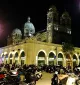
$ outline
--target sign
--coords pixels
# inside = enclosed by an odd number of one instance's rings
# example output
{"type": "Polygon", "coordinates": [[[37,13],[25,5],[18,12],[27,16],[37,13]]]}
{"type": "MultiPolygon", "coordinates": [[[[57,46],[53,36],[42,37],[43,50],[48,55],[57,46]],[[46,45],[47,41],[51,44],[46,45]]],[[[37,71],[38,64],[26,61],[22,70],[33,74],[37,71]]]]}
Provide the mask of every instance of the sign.
{"type": "Polygon", "coordinates": [[[54,59],[56,59],[56,55],[54,55],[54,59]]]}

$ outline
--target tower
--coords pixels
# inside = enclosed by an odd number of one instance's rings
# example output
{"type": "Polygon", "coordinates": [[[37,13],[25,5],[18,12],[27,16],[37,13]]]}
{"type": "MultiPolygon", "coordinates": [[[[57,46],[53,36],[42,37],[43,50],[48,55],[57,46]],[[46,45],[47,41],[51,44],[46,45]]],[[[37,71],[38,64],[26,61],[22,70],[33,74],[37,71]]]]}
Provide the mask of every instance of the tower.
{"type": "Polygon", "coordinates": [[[63,34],[64,33],[66,34],[62,35],[62,39],[61,37],[63,43],[64,42],[71,43],[72,42],[71,31],[71,18],[68,12],[66,11],[64,12],[63,12],[62,16],[60,18],[60,30],[63,34]]]}
{"type": "Polygon", "coordinates": [[[68,12],[66,11],[65,11],[60,18],[60,24],[62,29],[61,30],[67,33],[71,34],[71,19],[68,12]]]}
{"type": "Polygon", "coordinates": [[[57,31],[58,27],[58,14],[57,10],[55,6],[51,6],[49,9],[49,11],[47,13],[47,41],[51,43],[52,41],[53,43],[53,35],[55,28],[57,31]]]}

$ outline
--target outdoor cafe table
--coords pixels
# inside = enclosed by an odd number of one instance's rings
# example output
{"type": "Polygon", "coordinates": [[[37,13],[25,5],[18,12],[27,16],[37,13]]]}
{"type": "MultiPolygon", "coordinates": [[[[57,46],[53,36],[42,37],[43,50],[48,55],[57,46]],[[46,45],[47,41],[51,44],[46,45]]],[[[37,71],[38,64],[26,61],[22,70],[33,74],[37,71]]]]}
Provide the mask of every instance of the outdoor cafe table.
{"type": "Polygon", "coordinates": [[[61,80],[68,77],[68,75],[64,74],[60,74],[59,73],[58,78],[61,80]]]}
{"type": "Polygon", "coordinates": [[[68,75],[63,74],[59,74],[58,76],[59,80],[59,83],[64,84],[66,84],[67,78],[68,80],[68,75]]]}

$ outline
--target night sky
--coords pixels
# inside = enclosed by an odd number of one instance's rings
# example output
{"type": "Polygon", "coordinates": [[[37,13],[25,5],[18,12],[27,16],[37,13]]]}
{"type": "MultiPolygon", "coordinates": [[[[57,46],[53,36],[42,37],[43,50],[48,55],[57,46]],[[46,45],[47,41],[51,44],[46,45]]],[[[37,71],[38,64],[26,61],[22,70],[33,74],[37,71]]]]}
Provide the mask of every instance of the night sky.
{"type": "Polygon", "coordinates": [[[22,30],[25,22],[27,22],[27,17],[30,16],[31,18],[31,22],[34,24],[36,32],[41,30],[46,29],[47,20],[47,16],[46,15],[48,10],[51,5],[55,5],[59,13],[59,16],[61,16],[61,15],[65,10],[68,11],[72,19],[72,42],[74,45],[75,46],[79,46],[80,48],[80,39],[78,39],[80,35],[80,30],[79,32],[80,26],[80,3],[79,5],[80,0],[74,0],[76,1],[72,0],[47,0],[47,1],[45,0],[43,3],[43,0],[41,1],[42,0],[38,1],[38,0],[34,2],[29,0],[30,1],[26,0],[20,0],[22,1],[16,0],[10,0],[12,1],[6,0],[2,0],[4,1],[0,2],[0,47],[4,46],[5,44],[6,46],[6,42],[7,36],[11,33],[13,29],[18,28],[22,30]]]}

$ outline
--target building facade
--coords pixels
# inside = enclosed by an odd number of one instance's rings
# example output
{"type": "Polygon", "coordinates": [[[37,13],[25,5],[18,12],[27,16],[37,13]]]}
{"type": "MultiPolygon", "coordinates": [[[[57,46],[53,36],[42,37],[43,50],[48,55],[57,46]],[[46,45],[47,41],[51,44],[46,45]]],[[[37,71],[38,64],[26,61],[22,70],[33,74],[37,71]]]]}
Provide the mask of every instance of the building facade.
{"type": "Polygon", "coordinates": [[[8,45],[4,47],[0,48],[0,58],[2,59],[3,63],[13,64],[13,63],[22,65],[24,64],[28,64],[28,65],[30,64],[41,65],[45,64],[50,65],[61,65],[67,67],[69,64],[72,68],[76,65],[79,65],[80,63],[80,48],[74,47],[75,50],[73,54],[64,55],[66,54],[63,51],[62,46],[62,42],[66,42],[70,43],[71,41],[71,19],[68,13],[68,12],[65,11],[60,18],[60,22],[58,21],[59,17],[58,19],[58,14],[57,10],[55,6],[54,6],[50,7],[50,8],[47,13],[47,29],[40,32],[35,33],[35,29],[34,25],[30,22],[30,17],[28,17],[28,21],[24,24],[24,34],[22,34],[21,30],[17,28],[14,30],[13,31],[11,35],[9,36],[8,37],[7,43],[8,45]],[[22,35],[24,35],[24,37],[22,40],[22,35]]]}

